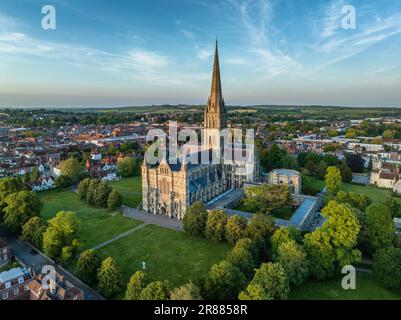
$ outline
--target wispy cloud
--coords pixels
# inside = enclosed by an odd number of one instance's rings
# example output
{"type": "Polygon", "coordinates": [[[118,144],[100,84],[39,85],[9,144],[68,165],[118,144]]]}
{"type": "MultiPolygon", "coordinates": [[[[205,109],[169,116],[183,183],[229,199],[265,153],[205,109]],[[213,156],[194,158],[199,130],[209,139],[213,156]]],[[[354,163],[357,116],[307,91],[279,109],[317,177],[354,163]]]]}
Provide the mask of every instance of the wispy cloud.
{"type": "Polygon", "coordinates": [[[132,79],[157,85],[179,84],[184,85],[191,85],[192,81],[188,79],[189,75],[179,71],[183,64],[177,65],[168,55],[141,47],[135,47],[123,52],[114,52],[68,43],[52,42],[39,39],[18,31],[13,19],[2,14],[0,14],[0,22],[8,21],[8,24],[3,24],[0,30],[0,55],[6,55],[14,57],[33,57],[46,60],[47,62],[54,61],[67,65],[78,66],[84,68],[95,69],[115,74],[122,78],[132,79]]]}
{"type": "Polygon", "coordinates": [[[324,17],[317,22],[320,26],[321,32],[320,34],[322,38],[330,37],[336,34],[341,27],[342,9],[345,4],[345,0],[335,0],[328,4],[325,10],[324,17]]]}
{"type": "Polygon", "coordinates": [[[320,66],[319,70],[326,67],[351,58],[363,52],[373,46],[392,37],[401,33],[401,12],[396,12],[391,15],[383,17],[375,15],[372,21],[364,15],[364,9],[362,6],[357,8],[357,25],[355,30],[343,30],[341,27],[341,20],[342,16],[341,9],[345,2],[336,0],[330,3],[325,11],[325,17],[318,21],[321,32],[319,37],[313,47],[316,52],[322,55],[326,55],[328,60],[320,66]],[[364,21],[367,18],[368,22],[364,21]]]}
{"type": "Polygon", "coordinates": [[[206,60],[210,58],[213,54],[214,51],[213,47],[209,46],[210,47],[204,47],[199,45],[195,45],[195,49],[197,53],[197,57],[201,60],[206,60]]]}
{"type": "Polygon", "coordinates": [[[294,57],[284,52],[277,45],[272,39],[272,33],[278,31],[274,29],[273,19],[274,17],[274,9],[273,2],[268,0],[256,0],[258,1],[246,0],[240,1],[228,0],[228,2],[238,14],[241,25],[246,30],[249,41],[249,50],[256,55],[257,59],[253,61],[254,65],[259,69],[263,70],[263,77],[268,78],[274,77],[279,75],[291,73],[302,69],[302,64],[297,61],[294,57]]]}

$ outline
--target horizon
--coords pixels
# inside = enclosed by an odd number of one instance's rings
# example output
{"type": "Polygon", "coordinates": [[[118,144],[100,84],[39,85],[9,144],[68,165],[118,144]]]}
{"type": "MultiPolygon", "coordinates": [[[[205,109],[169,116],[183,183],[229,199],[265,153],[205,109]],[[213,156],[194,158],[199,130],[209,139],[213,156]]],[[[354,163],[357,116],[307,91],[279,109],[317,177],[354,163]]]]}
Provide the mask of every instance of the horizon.
{"type": "Polygon", "coordinates": [[[218,37],[222,78],[223,96],[229,106],[330,106],[364,108],[401,108],[401,4],[386,0],[379,4],[374,1],[351,1],[356,11],[356,29],[342,29],[344,0],[317,1],[313,4],[292,1],[246,0],[242,1],[224,0],[211,3],[199,0],[190,3],[178,0],[166,2],[156,1],[150,3],[121,0],[118,6],[104,1],[70,1],[58,0],[51,2],[56,10],[56,30],[42,30],[42,3],[32,0],[4,0],[0,5],[0,108],[117,108],[159,105],[206,105],[212,73],[214,41],[218,37]]]}

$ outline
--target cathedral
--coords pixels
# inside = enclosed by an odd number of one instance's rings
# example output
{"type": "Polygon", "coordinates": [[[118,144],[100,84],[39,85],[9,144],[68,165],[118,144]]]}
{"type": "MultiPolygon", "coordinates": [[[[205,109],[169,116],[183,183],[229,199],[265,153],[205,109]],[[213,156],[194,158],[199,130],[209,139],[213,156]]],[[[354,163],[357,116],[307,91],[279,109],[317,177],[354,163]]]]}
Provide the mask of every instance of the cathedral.
{"type": "Polygon", "coordinates": [[[201,149],[196,155],[199,159],[206,157],[210,159],[213,154],[218,154],[219,162],[213,161],[192,163],[185,160],[175,161],[172,165],[165,157],[155,166],[148,165],[145,157],[142,167],[142,204],[143,210],[151,214],[164,215],[181,220],[189,206],[196,202],[207,203],[233,189],[243,188],[244,183],[255,183],[260,181],[260,169],[258,157],[253,143],[249,144],[232,140],[227,143],[221,136],[222,131],[231,131],[227,126],[227,112],[222,93],[218,49],[216,41],[211,90],[204,115],[204,127],[202,131],[203,135],[201,149]],[[234,153],[242,155],[235,158],[234,153]]]}

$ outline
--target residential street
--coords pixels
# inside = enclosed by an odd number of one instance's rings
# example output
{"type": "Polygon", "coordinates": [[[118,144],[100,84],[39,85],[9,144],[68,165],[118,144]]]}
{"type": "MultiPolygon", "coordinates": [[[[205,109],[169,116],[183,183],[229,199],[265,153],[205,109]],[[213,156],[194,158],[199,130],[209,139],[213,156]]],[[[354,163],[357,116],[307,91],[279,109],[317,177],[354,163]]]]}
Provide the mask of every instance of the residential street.
{"type": "Polygon", "coordinates": [[[50,265],[55,266],[57,272],[58,272],[65,276],[65,279],[83,291],[85,300],[103,300],[104,298],[71,274],[66,272],[56,265],[48,258],[40,253],[35,254],[28,251],[34,247],[29,244],[20,240],[14,236],[6,235],[5,237],[2,233],[1,236],[6,238],[13,254],[17,258],[28,267],[31,267],[37,274],[42,272],[42,267],[46,265],[50,265]]]}

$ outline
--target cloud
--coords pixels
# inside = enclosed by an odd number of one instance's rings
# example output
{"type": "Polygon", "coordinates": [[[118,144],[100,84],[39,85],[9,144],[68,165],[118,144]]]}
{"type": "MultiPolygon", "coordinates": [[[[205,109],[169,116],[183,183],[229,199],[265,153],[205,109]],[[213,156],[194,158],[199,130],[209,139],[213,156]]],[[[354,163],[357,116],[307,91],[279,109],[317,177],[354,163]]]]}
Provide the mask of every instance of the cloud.
{"type": "Polygon", "coordinates": [[[332,1],[325,10],[326,16],[318,22],[322,31],[313,46],[314,50],[321,55],[325,55],[327,60],[316,70],[320,70],[326,67],[351,58],[365,51],[371,47],[392,37],[401,33],[401,12],[396,12],[391,15],[384,17],[375,15],[372,22],[364,11],[363,7],[357,8],[357,25],[355,30],[343,30],[341,27],[341,8],[345,1],[332,1]]]}
{"type": "Polygon", "coordinates": [[[164,55],[159,54],[151,51],[139,50],[134,50],[129,54],[129,58],[133,61],[133,67],[138,68],[142,70],[153,70],[167,67],[169,64],[169,57],[164,55]]]}
{"type": "Polygon", "coordinates": [[[180,28],[180,30],[186,38],[190,40],[194,40],[195,38],[195,34],[192,32],[188,30],[182,28],[181,30],[180,28]]]}
{"type": "MultiPolygon", "coordinates": [[[[53,61],[65,65],[78,66],[84,69],[95,69],[110,73],[117,74],[121,78],[141,81],[150,83],[154,85],[185,84],[191,83],[186,76],[182,74],[178,71],[180,66],[175,65],[173,60],[167,55],[141,47],[135,47],[123,52],[115,52],[66,43],[46,41],[28,35],[17,30],[16,24],[9,24],[9,29],[6,25],[2,25],[0,32],[0,56],[4,55],[15,58],[22,57],[28,57],[42,59],[47,63],[53,61]]],[[[0,14],[0,21],[14,21],[13,19],[0,14]]]]}
{"type": "Polygon", "coordinates": [[[198,45],[195,45],[195,49],[197,52],[197,57],[201,60],[206,60],[213,56],[214,52],[214,48],[210,46],[210,47],[205,48],[198,45]]]}
{"type": "Polygon", "coordinates": [[[257,57],[251,60],[255,68],[263,72],[262,78],[269,78],[284,74],[289,74],[302,69],[302,64],[278,47],[279,42],[272,39],[272,34],[278,33],[278,29],[274,29],[273,18],[274,20],[274,9],[273,2],[268,0],[260,0],[254,1],[246,0],[240,1],[228,0],[229,5],[235,10],[238,15],[238,20],[241,24],[240,27],[246,31],[246,36],[249,42],[248,51],[257,57]]]}
{"type": "Polygon", "coordinates": [[[321,37],[323,38],[330,37],[336,34],[341,27],[342,9],[345,4],[345,0],[334,0],[326,7],[324,16],[325,17],[318,21],[320,25],[321,31],[321,37]]]}

